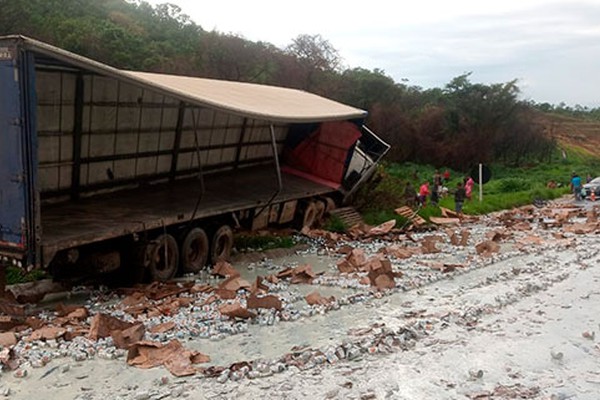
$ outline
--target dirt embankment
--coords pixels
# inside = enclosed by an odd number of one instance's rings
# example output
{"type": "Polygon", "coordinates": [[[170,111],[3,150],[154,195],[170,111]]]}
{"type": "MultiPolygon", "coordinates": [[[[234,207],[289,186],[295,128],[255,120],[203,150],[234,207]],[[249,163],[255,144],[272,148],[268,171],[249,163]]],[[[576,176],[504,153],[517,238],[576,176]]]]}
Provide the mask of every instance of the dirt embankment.
{"type": "Polygon", "coordinates": [[[553,114],[540,114],[536,115],[535,120],[538,124],[542,125],[547,133],[557,140],[558,144],[564,147],[569,148],[581,149],[587,154],[591,156],[600,157],[600,121],[593,121],[564,116],[553,114]]]}

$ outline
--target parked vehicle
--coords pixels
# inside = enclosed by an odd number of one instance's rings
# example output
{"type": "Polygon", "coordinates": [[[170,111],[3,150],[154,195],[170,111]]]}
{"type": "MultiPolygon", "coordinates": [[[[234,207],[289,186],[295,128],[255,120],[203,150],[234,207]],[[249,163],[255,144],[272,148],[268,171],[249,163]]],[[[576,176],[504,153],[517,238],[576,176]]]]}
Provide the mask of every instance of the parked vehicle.
{"type": "Polygon", "coordinates": [[[600,197],[600,177],[593,178],[590,182],[583,185],[581,194],[583,198],[586,198],[592,195],[592,191],[596,197],[600,197]]]}
{"type": "Polygon", "coordinates": [[[68,268],[90,268],[98,272],[112,271],[124,266],[149,274],[155,280],[168,280],[179,271],[196,272],[215,260],[229,257],[235,228],[259,229],[268,225],[296,223],[309,226],[327,210],[345,201],[372,172],[389,147],[363,124],[367,112],[307,92],[271,86],[121,70],[23,36],[0,37],[0,260],[27,268],[47,268],[56,274],[68,268]]]}

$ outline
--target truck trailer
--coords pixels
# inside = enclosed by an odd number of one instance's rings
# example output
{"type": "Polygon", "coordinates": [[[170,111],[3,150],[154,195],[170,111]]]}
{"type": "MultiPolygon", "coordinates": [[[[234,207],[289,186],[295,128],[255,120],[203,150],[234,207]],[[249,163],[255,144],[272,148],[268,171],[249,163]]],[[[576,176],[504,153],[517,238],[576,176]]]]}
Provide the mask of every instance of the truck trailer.
{"type": "Polygon", "coordinates": [[[367,112],[302,90],[264,85],[118,69],[37,40],[22,36],[0,36],[0,265],[15,265],[26,269],[43,268],[58,276],[64,271],[91,270],[100,273],[124,268],[155,280],[169,280],[179,272],[197,272],[212,262],[229,257],[232,248],[234,228],[259,229],[271,225],[296,224],[309,227],[325,212],[346,201],[371,174],[390,147],[364,125],[367,112]]]}

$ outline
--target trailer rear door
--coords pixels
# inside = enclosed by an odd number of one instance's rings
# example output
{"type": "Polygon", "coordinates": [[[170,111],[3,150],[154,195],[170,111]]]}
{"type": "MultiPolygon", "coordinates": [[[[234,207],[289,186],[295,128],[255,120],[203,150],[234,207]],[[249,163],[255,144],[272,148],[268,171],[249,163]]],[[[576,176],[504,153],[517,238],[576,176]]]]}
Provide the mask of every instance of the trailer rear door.
{"type": "Polygon", "coordinates": [[[28,241],[35,240],[34,223],[31,217],[34,212],[32,199],[33,193],[33,173],[31,169],[31,138],[30,134],[32,110],[26,107],[30,96],[22,92],[29,89],[27,68],[29,63],[25,60],[19,64],[16,47],[5,46],[0,42],[0,259],[7,257],[30,264],[36,262],[33,254],[34,248],[30,248],[28,253],[28,241]],[[29,236],[28,231],[33,233],[29,236]]]}

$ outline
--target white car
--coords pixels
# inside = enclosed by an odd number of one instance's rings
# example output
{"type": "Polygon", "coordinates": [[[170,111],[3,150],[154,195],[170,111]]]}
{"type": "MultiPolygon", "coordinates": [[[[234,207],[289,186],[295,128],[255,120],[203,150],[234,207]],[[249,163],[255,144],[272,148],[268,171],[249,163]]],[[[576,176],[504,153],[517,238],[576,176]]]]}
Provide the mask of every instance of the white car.
{"type": "Polygon", "coordinates": [[[582,193],[581,193],[583,198],[588,197],[592,192],[593,191],[597,197],[600,197],[600,177],[596,177],[588,183],[584,184],[582,188],[582,193]]]}

